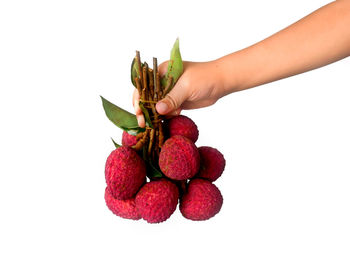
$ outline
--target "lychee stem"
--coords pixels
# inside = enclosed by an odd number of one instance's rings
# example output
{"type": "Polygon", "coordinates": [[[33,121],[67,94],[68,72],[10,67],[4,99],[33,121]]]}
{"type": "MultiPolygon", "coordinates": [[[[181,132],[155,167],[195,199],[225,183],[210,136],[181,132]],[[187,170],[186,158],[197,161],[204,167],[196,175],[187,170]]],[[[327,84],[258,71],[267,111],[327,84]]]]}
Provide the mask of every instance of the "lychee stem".
{"type": "Polygon", "coordinates": [[[154,95],[153,99],[156,101],[158,100],[159,90],[160,81],[159,83],[157,80],[158,68],[157,58],[153,57],[153,74],[154,90],[154,95]]]}
{"type": "Polygon", "coordinates": [[[162,87],[158,70],[158,65],[157,58],[153,58],[153,69],[149,68],[147,63],[142,64],[140,58],[140,52],[136,50],[136,55],[135,59],[137,63],[139,74],[135,79],[136,87],[140,95],[140,101],[143,103],[144,107],[148,112],[153,128],[147,127],[145,132],[137,136],[137,144],[133,147],[137,150],[143,149],[146,158],[154,163],[158,163],[158,159],[161,148],[164,142],[163,119],[156,111],[155,104],[161,99],[162,99],[169,87],[162,87]]]}
{"type": "Polygon", "coordinates": [[[162,87],[160,83],[160,76],[158,71],[156,74],[156,86],[157,100],[161,99],[163,97],[162,94],[162,87]]]}
{"type": "Polygon", "coordinates": [[[154,85],[153,70],[149,68],[148,71],[148,75],[149,85],[150,97],[152,101],[154,98],[154,85]]]}
{"type": "Polygon", "coordinates": [[[148,148],[148,156],[151,156],[153,143],[154,143],[155,129],[151,129],[150,132],[150,138],[148,148]]]}
{"type": "Polygon", "coordinates": [[[144,134],[144,132],[142,132],[136,135],[136,139],[138,140],[142,138],[144,134]]]}
{"type": "Polygon", "coordinates": [[[148,99],[146,95],[148,94],[146,94],[147,92],[147,69],[145,65],[142,69],[143,79],[142,78],[143,87],[142,91],[143,91],[141,96],[142,100],[144,100],[148,99]]]}
{"type": "Polygon", "coordinates": [[[148,130],[146,130],[146,131],[142,133],[142,137],[140,136],[138,141],[137,141],[136,145],[133,146],[133,148],[137,151],[143,148],[148,138],[147,139],[148,134],[148,130]]]}

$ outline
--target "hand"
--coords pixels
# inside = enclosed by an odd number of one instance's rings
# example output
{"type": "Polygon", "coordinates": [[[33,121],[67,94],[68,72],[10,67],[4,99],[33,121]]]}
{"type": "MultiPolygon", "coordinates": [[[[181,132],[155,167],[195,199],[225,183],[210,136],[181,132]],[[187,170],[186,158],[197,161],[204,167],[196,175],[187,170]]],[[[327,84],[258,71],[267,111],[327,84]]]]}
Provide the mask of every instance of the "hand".
{"type": "MultiPolygon", "coordinates": [[[[159,114],[166,115],[179,115],[182,109],[192,109],[210,106],[223,96],[233,92],[243,90],[308,71],[334,62],[350,55],[350,32],[348,28],[350,21],[350,1],[342,1],[338,0],[326,5],[281,31],[251,46],[213,61],[201,63],[191,62],[184,62],[184,71],[171,92],[162,100],[157,103],[156,108],[159,114]]],[[[140,128],[145,126],[145,121],[139,106],[139,96],[136,90],[133,97],[133,102],[140,128]]],[[[159,72],[164,75],[167,68],[167,61],[159,66],[159,72]]]]}
{"type": "MultiPolygon", "coordinates": [[[[184,61],[184,71],[174,87],[166,96],[166,97],[156,104],[156,109],[158,113],[162,115],[173,116],[179,115],[182,109],[193,109],[200,108],[212,105],[220,98],[225,95],[221,75],[222,70],[219,61],[201,62],[188,62],[184,61]]],[[[139,106],[139,101],[140,97],[138,91],[135,89],[133,96],[133,103],[138,123],[140,127],[145,127],[145,121],[141,110],[139,106]]],[[[167,69],[168,61],[161,64],[158,69],[161,76],[165,75],[167,69]]]]}

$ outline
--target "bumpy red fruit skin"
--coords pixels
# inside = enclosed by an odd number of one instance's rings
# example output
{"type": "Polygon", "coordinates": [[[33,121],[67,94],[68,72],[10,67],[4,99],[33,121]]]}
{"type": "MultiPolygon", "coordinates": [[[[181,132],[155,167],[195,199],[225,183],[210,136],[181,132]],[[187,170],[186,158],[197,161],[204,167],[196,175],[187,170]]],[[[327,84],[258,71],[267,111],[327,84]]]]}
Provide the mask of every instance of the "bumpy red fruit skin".
{"type": "Polygon", "coordinates": [[[125,146],[122,146],[117,149],[111,152],[107,160],[105,168],[105,176],[107,185],[110,190],[112,195],[117,199],[123,200],[128,199],[135,195],[138,190],[144,182],[146,177],[146,167],[144,162],[133,149],[125,146]]]}
{"type": "Polygon", "coordinates": [[[125,200],[119,200],[114,198],[110,192],[110,190],[106,186],[105,193],[105,201],[108,208],[116,215],[123,218],[128,219],[137,220],[141,219],[141,217],[136,208],[135,199],[136,198],[133,198],[125,200]]]}
{"type": "Polygon", "coordinates": [[[183,136],[177,135],[167,139],[162,147],[161,152],[159,156],[159,166],[162,172],[168,177],[175,180],[183,180],[191,178],[198,172],[200,164],[200,158],[198,150],[194,143],[189,139],[183,136]]]}
{"type": "Polygon", "coordinates": [[[223,198],[219,190],[215,185],[208,181],[204,179],[194,179],[189,182],[187,193],[181,198],[180,204],[180,210],[183,216],[188,219],[196,221],[205,220],[209,219],[217,214],[220,210],[222,206],[223,202],[223,198]]]}
{"type": "Polygon", "coordinates": [[[134,146],[137,142],[136,136],[130,134],[125,131],[123,131],[122,136],[122,144],[123,146],[127,146],[129,147],[134,146]]]}
{"type": "Polygon", "coordinates": [[[199,133],[196,124],[189,118],[185,116],[181,115],[174,117],[168,121],[168,126],[169,136],[171,137],[177,135],[181,135],[188,138],[195,143],[197,141],[199,133]]]}
{"type": "Polygon", "coordinates": [[[149,223],[158,223],[162,222],[166,220],[172,215],[176,208],[178,202],[179,194],[177,186],[166,179],[162,179],[158,181],[152,181],[144,185],[137,194],[135,200],[137,209],[140,213],[141,217],[149,223]]]}
{"type": "Polygon", "coordinates": [[[198,148],[198,149],[200,156],[200,170],[196,177],[204,178],[207,179],[212,182],[218,179],[224,171],[226,162],[225,161],[224,157],[217,149],[207,146],[203,146],[198,148]]]}

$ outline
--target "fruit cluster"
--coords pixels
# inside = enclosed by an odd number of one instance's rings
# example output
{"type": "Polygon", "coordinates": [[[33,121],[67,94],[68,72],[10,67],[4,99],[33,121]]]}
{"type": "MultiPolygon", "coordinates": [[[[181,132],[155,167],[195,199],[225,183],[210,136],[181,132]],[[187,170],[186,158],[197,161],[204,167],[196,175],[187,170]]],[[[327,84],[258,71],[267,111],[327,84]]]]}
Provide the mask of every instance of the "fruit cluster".
{"type": "Polygon", "coordinates": [[[158,72],[157,59],[153,57],[153,69],[149,68],[147,62],[141,63],[139,51],[137,51],[131,67],[131,79],[140,96],[139,105],[146,120],[146,128],[138,127],[136,116],[122,109],[101,97],[106,115],[115,125],[124,130],[122,137],[122,147],[113,141],[117,149],[111,152],[107,160],[105,168],[105,177],[107,185],[105,192],[105,198],[108,208],[118,216],[129,219],[137,220],[142,218],[150,223],[157,223],[165,221],[173,214],[180,199],[180,211],[185,218],[192,220],[206,220],[214,216],[220,211],[223,201],[222,195],[213,182],[220,177],[225,167],[225,159],[219,151],[211,147],[206,146],[197,148],[195,144],[198,138],[198,129],[196,125],[190,118],[181,115],[170,119],[166,119],[155,111],[155,104],[168,94],[184,70],[177,39],[171,52],[167,73],[161,77],[158,72]]]}
{"type": "Polygon", "coordinates": [[[164,176],[160,178],[151,177],[147,180],[147,164],[133,147],[137,142],[137,137],[124,131],[122,137],[122,146],[112,151],[107,160],[105,170],[107,186],[105,193],[106,204],[111,211],[118,216],[129,219],[137,220],[142,218],[150,223],[158,223],[167,220],[174,212],[180,199],[180,211],[185,218],[193,220],[206,220],[217,214],[220,210],[223,202],[223,198],[219,190],[212,182],[218,179],[224,171],[225,165],[225,160],[222,154],[214,148],[206,146],[197,148],[195,144],[198,138],[198,130],[196,125],[190,118],[180,115],[165,122],[166,132],[166,139],[161,149],[159,157],[159,168],[164,176]]]}

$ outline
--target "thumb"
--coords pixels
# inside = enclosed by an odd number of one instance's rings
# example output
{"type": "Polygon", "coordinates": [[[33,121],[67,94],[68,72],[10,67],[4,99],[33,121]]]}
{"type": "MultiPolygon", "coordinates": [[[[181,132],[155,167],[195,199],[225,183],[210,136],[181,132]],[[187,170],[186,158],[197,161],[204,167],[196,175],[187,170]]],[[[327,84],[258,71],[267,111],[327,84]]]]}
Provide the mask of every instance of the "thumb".
{"type": "Polygon", "coordinates": [[[156,109],[159,114],[164,115],[175,111],[178,110],[186,99],[186,95],[185,90],[187,90],[182,87],[181,82],[180,83],[181,77],[179,80],[170,92],[166,95],[164,99],[160,100],[156,105],[156,109]]]}

